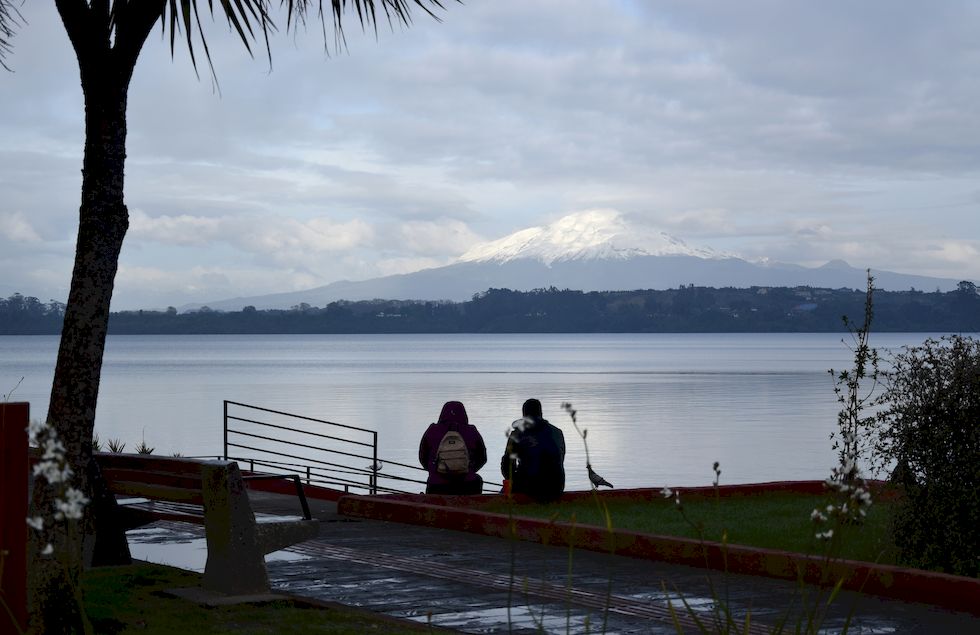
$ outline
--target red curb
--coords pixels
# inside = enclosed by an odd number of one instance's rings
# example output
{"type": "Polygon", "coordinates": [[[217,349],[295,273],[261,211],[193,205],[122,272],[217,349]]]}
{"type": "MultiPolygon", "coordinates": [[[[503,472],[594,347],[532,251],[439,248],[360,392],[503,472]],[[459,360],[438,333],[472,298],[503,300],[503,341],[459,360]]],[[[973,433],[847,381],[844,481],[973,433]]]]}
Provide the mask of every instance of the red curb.
{"type": "MultiPolygon", "coordinates": [[[[792,552],[721,543],[619,530],[608,531],[601,527],[535,519],[474,510],[493,496],[435,496],[413,495],[373,496],[344,495],[338,502],[338,513],[344,515],[443,528],[498,537],[510,537],[543,544],[565,546],[639,558],[714,569],[734,573],[805,582],[809,584],[829,584],[843,578],[843,589],[912,602],[920,602],[980,616],[980,580],[972,578],[894,566],[839,559],[826,569],[823,559],[792,552]]],[[[771,486],[778,491],[809,491],[814,482],[822,487],[822,481],[762,484],[729,487],[728,495],[758,493],[771,486]]],[[[697,488],[687,488],[682,491],[688,493],[697,488]]]]}
{"type": "MultiPolygon", "coordinates": [[[[269,480],[258,480],[248,481],[248,488],[260,491],[281,494],[292,495],[296,496],[296,488],[294,482],[286,479],[278,480],[269,480]]],[[[333,501],[336,502],[348,494],[345,492],[303,483],[303,489],[306,497],[321,500],[333,501]]]]}
{"type": "MultiPolygon", "coordinates": [[[[682,499],[713,497],[717,495],[722,498],[757,495],[763,493],[784,492],[802,494],[822,494],[826,492],[825,480],[810,480],[808,481],[782,481],[734,485],[675,487],[670,489],[681,494],[682,499]]],[[[499,501],[500,494],[469,495],[464,496],[408,494],[386,494],[383,499],[422,502],[460,508],[481,509],[489,502],[499,501]]],[[[662,500],[663,496],[663,488],[632,488],[596,491],[589,490],[564,492],[561,497],[561,501],[573,501],[592,498],[597,495],[604,500],[619,500],[623,499],[637,501],[662,500]]],[[[871,480],[867,483],[875,499],[892,498],[897,493],[892,489],[887,489],[888,482],[871,480]]],[[[516,495],[518,501],[529,500],[516,495]]]]}
{"type": "MultiPolygon", "coordinates": [[[[730,497],[755,495],[760,493],[783,492],[806,494],[820,494],[825,492],[824,481],[779,481],[777,482],[708,486],[678,487],[669,488],[673,492],[679,492],[683,498],[695,496],[701,497],[718,495],[723,498],[730,497]]],[[[663,489],[645,488],[636,488],[632,489],[618,489],[594,492],[586,491],[565,492],[562,496],[562,500],[579,500],[585,498],[592,498],[596,493],[604,499],[615,500],[624,499],[641,501],[663,499],[663,489]]]]}

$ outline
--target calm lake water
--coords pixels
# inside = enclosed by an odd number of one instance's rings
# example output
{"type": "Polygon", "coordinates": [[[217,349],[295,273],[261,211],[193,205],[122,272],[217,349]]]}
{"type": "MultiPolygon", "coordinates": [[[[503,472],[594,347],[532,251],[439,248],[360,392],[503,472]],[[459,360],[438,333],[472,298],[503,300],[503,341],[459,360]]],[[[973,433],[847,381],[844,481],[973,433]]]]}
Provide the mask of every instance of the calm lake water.
{"type": "MultiPolygon", "coordinates": [[[[109,336],[95,428],[102,439],[122,439],[130,450],[142,440],[162,454],[217,455],[222,452],[222,402],[226,399],[377,430],[382,459],[415,464],[420,436],[446,400],[461,400],[485,439],[491,459],[481,472],[486,480],[500,481],[498,467],[507,429],[527,397],[541,399],[546,417],[566,431],[568,488],[587,488],[584,447],[559,403],[569,401],[578,409],[580,426],[588,429],[588,447],[593,467],[618,487],[710,484],[713,461],[720,461],[724,483],[825,478],[836,461],[828,437],[836,428],[837,404],[828,370],[848,368],[851,358],[847,334],[595,334],[521,335],[385,335],[109,336]]],[[[23,378],[10,400],[31,402],[32,418],[42,419],[46,412],[58,342],[54,336],[4,336],[0,338],[0,393],[7,394],[23,378]]],[[[872,345],[892,350],[921,343],[929,334],[875,334],[872,345]]]]}

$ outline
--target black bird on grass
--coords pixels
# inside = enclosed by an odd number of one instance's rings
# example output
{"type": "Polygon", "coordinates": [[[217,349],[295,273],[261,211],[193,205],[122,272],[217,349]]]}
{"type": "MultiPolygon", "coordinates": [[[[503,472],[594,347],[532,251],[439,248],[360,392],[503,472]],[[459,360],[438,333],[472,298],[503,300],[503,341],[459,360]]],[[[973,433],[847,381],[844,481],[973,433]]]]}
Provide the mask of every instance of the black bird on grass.
{"type": "Polygon", "coordinates": [[[593,470],[590,464],[587,463],[587,469],[589,478],[592,484],[597,488],[601,486],[605,486],[613,488],[613,485],[607,481],[593,470]]]}

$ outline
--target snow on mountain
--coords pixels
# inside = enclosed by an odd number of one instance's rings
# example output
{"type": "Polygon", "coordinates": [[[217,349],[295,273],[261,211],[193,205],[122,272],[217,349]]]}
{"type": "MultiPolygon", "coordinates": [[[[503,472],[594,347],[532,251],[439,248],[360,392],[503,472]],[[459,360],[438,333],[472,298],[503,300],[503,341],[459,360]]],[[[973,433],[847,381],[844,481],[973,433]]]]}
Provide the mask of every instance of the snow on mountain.
{"type": "Polygon", "coordinates": [[[596,209],[567,215],[549,225],[524,229],[497,240],[475,246],[461,256],[458,262],[508,262],[521,259],[533,259],[548,265],[558,262],[577,260],[624,260],[644,256],[691,256],[709,259],[725,258],[734,256],[703,247],[692,247],[662,231],[630,225],[616,210],[596,209]]]}

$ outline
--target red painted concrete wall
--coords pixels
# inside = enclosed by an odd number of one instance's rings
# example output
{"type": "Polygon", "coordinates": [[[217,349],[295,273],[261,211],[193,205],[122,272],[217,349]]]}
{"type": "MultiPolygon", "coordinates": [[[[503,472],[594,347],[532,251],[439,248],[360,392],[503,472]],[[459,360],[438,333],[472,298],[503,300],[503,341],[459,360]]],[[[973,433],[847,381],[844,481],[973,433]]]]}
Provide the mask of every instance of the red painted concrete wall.
{"type": "MultiPolygon", "coordinates": [[[[295,495],[296,491],[295,486],[292,481],[284,480],[255,480],[246,482],[247,487],[254,490],[289,495],[295,495]]],[[[320,486],[303,483],[304,492],[307,498],[314,499],[332,501],[337,501],[348,493],[346,492],[320,486]]],[[[251,472],[244,470],[243,475],[251,474],[251,472]]]]}
{"type": "MultiPolygon", "coordinates": [[[[27,450],[28,446],[27,429],[29,418],[29,403],[0,403],[0,552],[5,553],[0,581],[0,596],[16,617],[22,630],[26,629],[27,622],[26,599],[26,551],[27,527],[26,520],[28,509],[27,499],[28,471],[27,450]]],[[[0,632],[12,632],[8,625],[9,616],[5,610],[0,609],[0,632]]]]}

